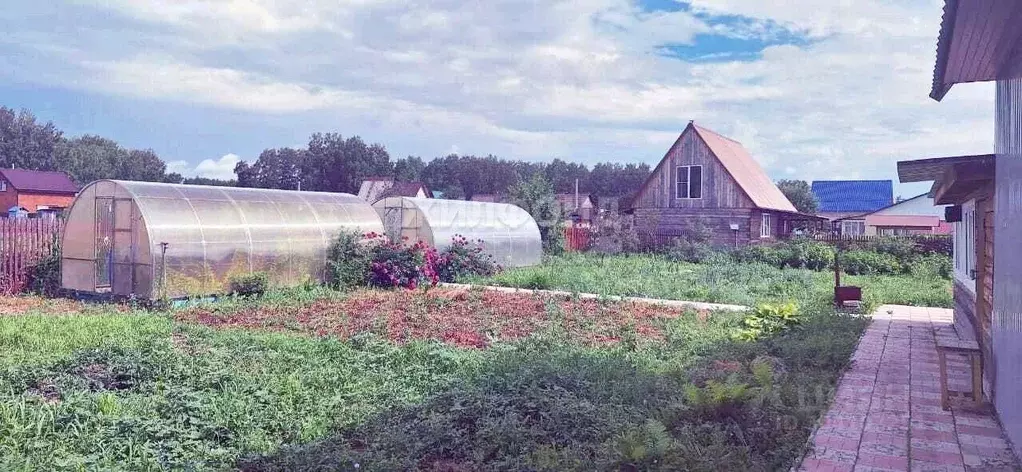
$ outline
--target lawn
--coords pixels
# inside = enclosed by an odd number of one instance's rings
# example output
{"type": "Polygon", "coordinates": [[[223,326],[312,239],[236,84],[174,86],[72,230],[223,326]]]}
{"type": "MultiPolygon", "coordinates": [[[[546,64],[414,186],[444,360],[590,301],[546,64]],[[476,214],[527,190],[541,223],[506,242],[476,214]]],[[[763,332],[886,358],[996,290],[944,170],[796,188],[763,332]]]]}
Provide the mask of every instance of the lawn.
{"type": "MultiPolygon", "coordinates": [[[[723,261],[698,264],[672,261],[657,255],[602,256],[575,253],[547,258],[541,266],[508,270],[490,278],[470,277],[463,282],[525,288],[557,289],[576,292],[735,304],[752,306],[758,303],[795,300],[802,304],[822,303],[833,297],[834,275],[832,271],[814,271],[802,269],[781,269],[761,264],[748,264],[723,261]]],[[[867,303],[871,306],[882,304],[897,304],[942,307],[953,307],[951,281],[935,276],[907,275],[842,276],[842,283],[861,286],[867,303]]]]}
{"type": "Polygon", "coordinates": [[[0,470],[387,470],[778,470],[790,468],[800,453],[864,327],[863,319],[835,314],[821,305],[803,306],[797,327],[752,341],[737,340],[743,313],[689,311],[644,305],[465,290],[434,289],[427,292],[361,290],[346,294],[320,290],[277,293],[253,300],[235,299],[166,311],[147,311],[124,306],[11,299],[1,301],[0,333],[0,470]]]}

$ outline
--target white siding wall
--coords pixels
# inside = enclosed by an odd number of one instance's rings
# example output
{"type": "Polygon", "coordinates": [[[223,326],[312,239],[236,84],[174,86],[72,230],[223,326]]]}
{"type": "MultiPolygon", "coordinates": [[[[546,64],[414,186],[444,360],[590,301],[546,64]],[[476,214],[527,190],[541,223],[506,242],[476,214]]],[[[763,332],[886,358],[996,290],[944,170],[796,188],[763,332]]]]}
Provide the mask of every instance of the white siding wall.
{"type": "Polygon", "coordinates": [[[1018,401],[1022,393],[1022,344],[1022,252],[1018,249],[1022,228],[1022,78],[998,81],[996,107],[996,214],[994,269],[994,298],[991,328],[995,377],[994,393],[996,406],[1002,422],[1018,453],[1022,453],[1022,402],[1018,401]]]}
{"type": "Polygon", "coordinates": [[[920,196],[899,203],[890,207],[875,212],[876,215],[892,215],[915,216],[939,216],[943,221],[945,205],[934,206],[934,199],[927,196],[920,196]]]}

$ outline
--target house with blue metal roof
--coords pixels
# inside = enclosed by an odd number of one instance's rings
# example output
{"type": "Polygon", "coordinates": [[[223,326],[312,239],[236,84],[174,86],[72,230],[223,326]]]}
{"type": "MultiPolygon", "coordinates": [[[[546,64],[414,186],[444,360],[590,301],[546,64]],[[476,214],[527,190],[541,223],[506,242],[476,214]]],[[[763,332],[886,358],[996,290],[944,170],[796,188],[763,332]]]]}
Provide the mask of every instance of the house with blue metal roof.
{"type": "Polygon", "coordinates": [[[893,190],[893,182],[889,180],[824,180],[812,182],[812,191],[818,202],[817,215],[833,220],[871,212],[890,206],[894,203],[893,190]]]}

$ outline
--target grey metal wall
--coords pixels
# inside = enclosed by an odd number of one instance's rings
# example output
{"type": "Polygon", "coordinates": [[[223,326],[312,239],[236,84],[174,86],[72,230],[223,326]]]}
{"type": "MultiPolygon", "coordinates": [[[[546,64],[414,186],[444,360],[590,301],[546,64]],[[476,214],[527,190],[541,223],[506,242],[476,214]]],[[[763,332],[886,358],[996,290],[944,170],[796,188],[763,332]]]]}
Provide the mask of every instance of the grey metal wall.
{"type": "Polygon", "coordinates": [[[1022,259],[1019,255],[1019,242],[1022,235],[1022,78],[998,81],[996,107],[996,216],[994,268],[994,299],[991,332],[995,373],[994,401],[1006,431],[1016,448],[1016,453],[1022,455],[1022,352],[1022,259]]]}

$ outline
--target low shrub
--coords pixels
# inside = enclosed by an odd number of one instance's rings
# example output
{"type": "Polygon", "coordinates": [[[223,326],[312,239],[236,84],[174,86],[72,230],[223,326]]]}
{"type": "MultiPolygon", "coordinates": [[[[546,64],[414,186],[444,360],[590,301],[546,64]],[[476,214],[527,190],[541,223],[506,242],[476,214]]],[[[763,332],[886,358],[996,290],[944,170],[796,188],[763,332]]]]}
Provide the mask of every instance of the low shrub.
{"type": "Polygon", "coordinates": [[[889,237],[881,237],[870,241],[861,249],[865,250],[894,256],[900,263],[905,264],[917,253],[915,241],[911,238],[899,237],[889,237]]]}
{"type": "Polygon", "coordinates": [[[781,249],[782,261],[783,266],[795,268],[804,268],[814,270],[823,270],[832,266],[834,258],[835,252],[834,248],[828,244],[804,238],[796,238],[782,245],[781,249]]]}
{"type": "Polygon", "coordinates": [[[261,296],[269,289],[269,276],[264,272],[253,272],[253,273],[231,277],[229,284],[229,290],[231,294],[247,297],[254,296],[261,296]]]}
{"type": "Polygon", "coordinates": [[[665,257],[674,261],[681,261],[693,263],[702,263],[718,252],[709,243],[698,241],[694,241],[682,238],[675,240],[673,244],[669,247],[665,257]]]}
{"type": "Polygon", "coordinates": [[[776,246],[761,244],[759,245],[751,245],[737,249],[731,252],[732,257],[738,262],[751,263],[761,263],[769,265],[773,267],[781,267],[785,258],[781,251],[778,250],[776,246]]]}
{"type": "Polygon", "coordinates": [[[857,275],[897,274],[902,272],[902,266],[897,257],[891,254],[859,250],[854,250],[841,253],[840,258],[840,266],[842,270],[848,274],[857,275]]]}
{"type": "Polygon", "coordinates": [[[750,314],[745,317],[742,322],[744,328],[735,333],[733,337],[737,340],[752,341],[759,339],[763,335],[773,334],[787,329],[799,323],[800,319],[797,306],[791,303],[777,305],[771,304],[761,304],[750,314]]]}
{"type": "Polygon", "coordinates": [[[484,252],[484,244],[483,240],[470,241],[462,235],[455,235],[450,245],[440,252],[435,264],[435,270],[441,282],[454,282],[461,277],[470,276],[492,276],[501,269],[492,256],[484,252]]]}
{"type": "Polygon", "coordinates": [[[44,296],[51,297],[58,295],[61,290],[61,253],[59,244],[55,243],[51,252],[40,259],[33,266],[29,267],[27,275],[27,290],[32,293],[44,296]]]}
{"type": "Polygon", "coordinates": [[[327,253],[327,269],[326,278],[329,286],[339,289],[348,289],[364,285],[368,279],[372,256],[370,242],[380,236],[375,233],[370,233],[363,235],[356,232],[342,232],[338,237],[329,247],[327,253]]]}
{"type": "Polygon", "coordinates": [[[951,257],[939,254],[928,254],[917,258],[909,265],[908,269],[911,274],[918,277],[933,277],[947,279],[951,278],[953,270],[953,262],[951,257]]]}

